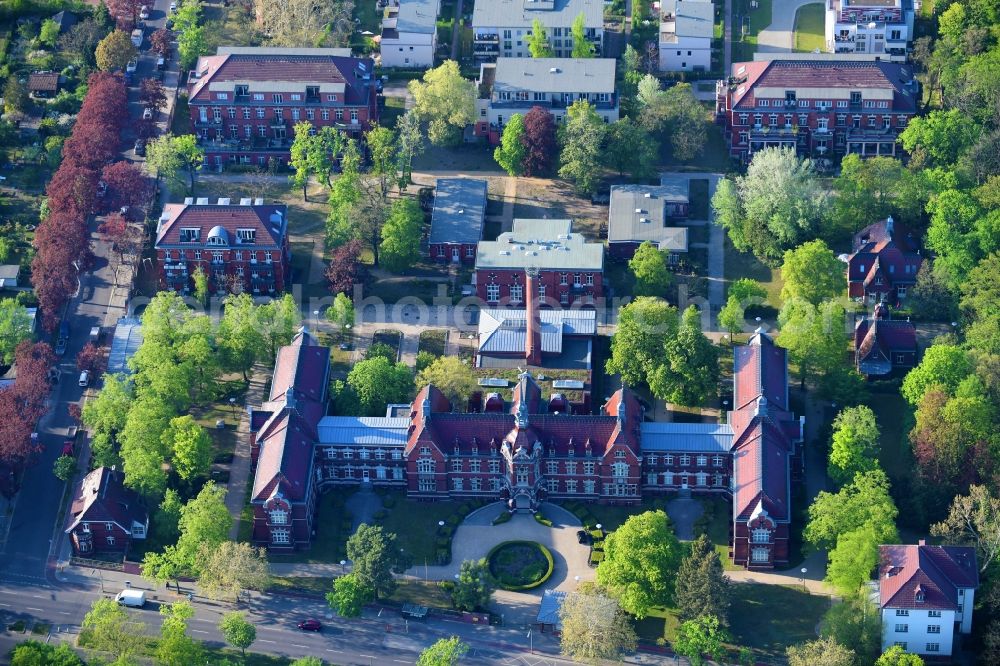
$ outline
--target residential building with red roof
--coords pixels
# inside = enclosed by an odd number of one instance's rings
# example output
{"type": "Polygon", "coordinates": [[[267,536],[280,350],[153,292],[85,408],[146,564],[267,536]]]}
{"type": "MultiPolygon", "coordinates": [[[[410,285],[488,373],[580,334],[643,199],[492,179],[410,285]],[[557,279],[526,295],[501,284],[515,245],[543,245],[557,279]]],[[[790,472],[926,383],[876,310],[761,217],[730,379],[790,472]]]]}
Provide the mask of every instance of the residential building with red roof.
{"type": "Polygon", "coordinates": [[[370,58],[352,58],[349,49],[236,47],[220,47],[216,55],[200,57],[188,80],[188,102],[193,130],[206,154],[205,166],[221,169],[225,164],[250,164],[267,167],[272,159],[287,163],[296,123],[307,121],[317,128],[327,126],[334,127],[357,139],[378,119],[377,84],[373,75],[374,63],[370,58]]]}
{"type": "Polygon", "coordinates": [[[262,199],[242,198],[237,205],[222,197],[213,205],[205,197],[196,201],[189,198],[180,204],[166,204],[158,221],[155,244],[160,288],[188,294],[194,287],[194,274],[199,267],[208,279],[210,292],[221,295],[228,292],[273,295],[285,291],[290,277],[290,250],[288,236],[287,206],[280,204],[265,204],[262,199]]]}
{"type": "MultiPolygon", "coordinates": [[[[330,367],[329,351],[303,329],[277,356],[270,399],[251,412],[251,456],[256,468],[251,499],[254,510],[253,543],[278,551],[308,548],[315,529],[323,529],[315,514],[319,494],[337,487],[367,484],[404,489],[410,498],[424,500],[503,500],[511,510],[535,510],[541,502],[570,500],[612,504],[638,504],[645,495],[671,492],[733,497],[733,561],[751,568],[769,568],[788,562],[791,484],[798,473],[803,420],[793,417],[788,406],[786,354],[759,330],[748,346],[736,350],[735,408],[727,424],[644,422],[644,407],[630,390],[622,386],[592,413],[570,410],[543,391],[541,380],[524,371],[508,394],[493,393],[478,412],[459,412],[436,386],[423,386],[407,409],[381,417],[328,416],[326,406],[330,367]]],[[[531,353],[528,333],[524,341],[526,355],[531,353]]]]}
{"type": "Polygon", "coordinates": [[[65,522],[64,533],[69,535],[74,552],[77,556],[88,557],[103,553],[127,553],[134,539],[145,540],[148,530],[148,512],[139,494],[124,486],[124,474],[112,467],[99,467],[87,474],[74,489],[73,499],[65,522]]]}
{"type": "Polygon", "coordinates": [[[895,222],[891,216],[866,227],[853,236],[852,253],[848,258],[848,285],[850,297],[871,304],[884,300],[896,307],[904,301],[910,289],[915,285],[918,272],[923,260],[917,238],[909,229],[895,222]]]}
{"type": "Polygon", "coordinates": [[[948,657],[953,653],[957,634],[971,633],[975,592],[979,582],[975,548],[969,547],[928,545],[923,539],[916,545],[881,545],[879,551],[878,585],[879,605],[882,618],[882,650],[899,644],[906,652],[933,657],[948,657]]]}
{"type": "Polygon", "coordinates": [[[854,336],[856,367],[861,374],[869,378],[879,378],[887,376],[896,370],[909,370],[917,364],[917,347],[915,327],[909,320],[892,320],[889,307],[885,302],[877,304],[871,317],[865,317],[856,324],[854,336]]]}
{"type": "Polygon", "coordinates": [[[749,163],[754,153],[766,147],[794,147],[800,155],[830,157],[853,153],[864,156],[897,154],[896,139],[919,109],[920,89],[911,66],[881,61],[853,59],[832,55],[797,54],[786,57],[768,53],[769,60],[733,63],[730,78],[717,82],[717,120],[725,129],[725,136],[732,157],[749,163]]]}

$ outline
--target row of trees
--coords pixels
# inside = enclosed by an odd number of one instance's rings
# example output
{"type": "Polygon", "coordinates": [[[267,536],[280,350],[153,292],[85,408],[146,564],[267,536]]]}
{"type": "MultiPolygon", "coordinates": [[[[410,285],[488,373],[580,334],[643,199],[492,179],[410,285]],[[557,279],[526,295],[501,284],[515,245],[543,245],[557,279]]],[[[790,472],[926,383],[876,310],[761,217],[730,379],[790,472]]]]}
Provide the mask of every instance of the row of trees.
{"type": "Polygon", "coordinates": [[[43,327],[52,332],[60,321],[63,308],[77,288],[78,272],[91,261],[87,224],[88,216],[95,210],[102,169],[115,158],[119,142],[119,134],[127,114],[127,100],[125,87],[120,77],[105,73],[95,73],[88,78],[88,91],[71,135],[62,146],[63,161],[46,188],[46,213],[33,237],[36,251],[32,264],[32,281],[40,305],[43,327]]]}
{"type": "MultiPolygon", "coordinates": [[[[596,46],[587,38],[584,14],[581,12],[574,20],[570,28],[572,43],[571,58],[591,58],[595,56],[596,46]]],[[[550,43],[547,30],[539,19],[535,19],[532,24],[532,28],[527,37],[527,45],[532,58],[555,58],[555,52],[550,43]]]]}
{"type": "MultiPolygon", "coordinates": [[[[56,359],[49,345],[45,343],[34,343],[26,339],[19,343],[14,352],[13,359],[17,369],[17,375],[12,386],[0,389],[0,413],[5,415],[0,421],[0,463],[16,470],[27,464],[37,447],[31,438],[36,422],[46,411],[46,401],[50,391],[49,372],[56,359]]],[[[3,490],[13,492],[17,489],[5,485],[3,490]]]]}

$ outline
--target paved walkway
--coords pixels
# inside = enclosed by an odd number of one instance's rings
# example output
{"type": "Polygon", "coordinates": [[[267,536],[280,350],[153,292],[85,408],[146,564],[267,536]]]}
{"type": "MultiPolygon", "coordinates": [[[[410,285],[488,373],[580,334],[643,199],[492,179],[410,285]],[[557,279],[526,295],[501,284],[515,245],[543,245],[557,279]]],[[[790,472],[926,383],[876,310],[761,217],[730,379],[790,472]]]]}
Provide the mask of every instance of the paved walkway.
{"type": "Polygon", "coordinates": [[[240,520],[248,491],[247,482],[251,469],[249,434],[250,418],[246,406],[258,406],[264,401],[266,384],[271,372],[270,367],[258,363],[252,368],[249,385],[245,398],[245,407],[241,412],[237,428],[234,457],[230,466],[230,474],[225,503],[235,521],[230,532],[230,539],[236,540],[239,534],[240,520]]]}
{"type": "Polygon", "coordinates": [[[363,523],[373,524],[375,513],[383,507],[382,501],[378,494],[374,492],[373,488],[369,485],[362,484],[358,491],[351,495],[347,500],[345,506],[346,510],[353,517],[352,530],[352,534],[363,523]]]}
{"type": "Polygon", "coordinates": [[[666,511],[672,522],[678,539],[682,541],[692,541],[694,537],[694,524],[704,511],[703,503],[690,497],[686,498],[677,498],[669,501],[666,506],[666,511]]]}
{"type": "Polygon", "coordinates": [[[772,7],[772,17],[770,25],[758,34],[757,52],[763,53],[786,52],[792,52],[794,48],[794,24],[796,15],[799,8],[808,4],[817,4],[815,0],[773,0],[772,7]]]}

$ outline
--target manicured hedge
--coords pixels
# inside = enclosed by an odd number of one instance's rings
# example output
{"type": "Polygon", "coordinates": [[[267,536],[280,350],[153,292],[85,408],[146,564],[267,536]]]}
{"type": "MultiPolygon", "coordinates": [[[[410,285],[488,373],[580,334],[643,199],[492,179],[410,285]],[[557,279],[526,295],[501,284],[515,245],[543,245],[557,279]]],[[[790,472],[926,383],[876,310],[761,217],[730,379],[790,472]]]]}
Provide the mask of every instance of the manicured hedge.
{"type": "Polygon", "coordinates": [[[504,510],[492,521],[492,525],[499,525],[510,521],[513,515],[508,511],[504,510]]]}
{"type": "Polygon", "coordinates": [[[498,586],[509,591],[522,591],[536,588],[548,580],[552,575],[554,568],[554,561],[550,550],[542,544],[531,541],[507,541],[499,544],[490,550],[486,557],[487,563],[491,562],[495,555],[504,547],[516,545],[527,545],[538,549],[546,560],[547,564],[545,573],[531,583],[520,585],[513,585],[505,584],[502,580],[497,579],[498,586]]]}

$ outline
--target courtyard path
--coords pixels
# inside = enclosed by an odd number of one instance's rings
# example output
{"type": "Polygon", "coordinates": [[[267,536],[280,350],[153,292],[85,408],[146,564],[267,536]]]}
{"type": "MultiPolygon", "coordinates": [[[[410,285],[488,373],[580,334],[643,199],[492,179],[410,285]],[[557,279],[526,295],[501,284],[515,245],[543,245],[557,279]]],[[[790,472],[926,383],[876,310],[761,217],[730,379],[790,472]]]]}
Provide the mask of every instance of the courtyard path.
{"type": "Polygon", "coordinates": [[[230,468],[230,474],[225,503],[234,519],[234,523],[230,531],[230,539],[237,540],[239,536],[240,520],[248,489],[247,482],[251,469],[249,434],[250,418],[247,406],[259,406],[265,399],[265,388],[271,372],[271,368],[257,363],[252,369],[248,388],[245,397],[244,407],[240,413],[233,458],[230,468]]]}
{"type": "Polygon", "coordinates": [[[815,4],[817,0],[773,0],[772,9],[772,20],[770,25],[758,34],[757,53],[792,52],[794,47],[794,24],[796,15],[799,8],[808,4],[815,4]]]}

